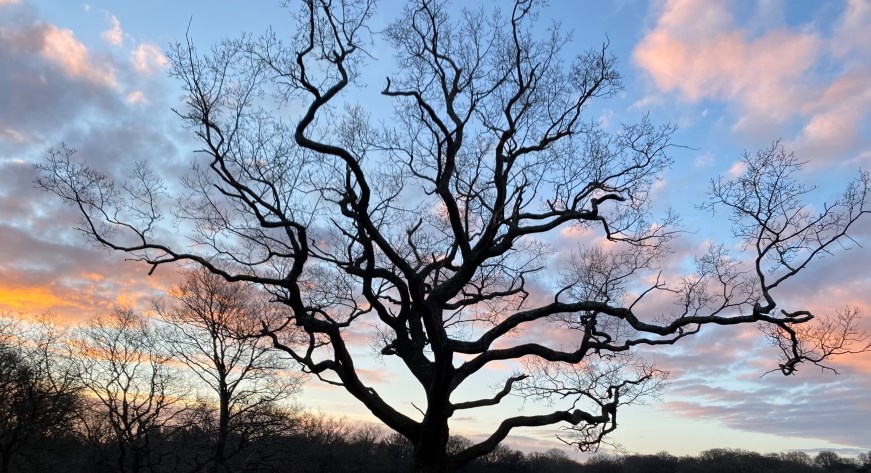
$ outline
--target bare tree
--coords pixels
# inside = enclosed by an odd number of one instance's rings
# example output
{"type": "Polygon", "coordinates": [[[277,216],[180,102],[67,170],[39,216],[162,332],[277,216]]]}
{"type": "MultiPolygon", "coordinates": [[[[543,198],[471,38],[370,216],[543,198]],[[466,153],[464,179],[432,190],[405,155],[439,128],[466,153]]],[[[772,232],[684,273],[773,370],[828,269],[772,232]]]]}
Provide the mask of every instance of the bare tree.
{"type": "Polygon", "coordinates": [[[299,390],[301,379],[291,374],[289,363],[271,345],[268,340],[258,337],[262,322],[279,321],[282,306],[270,304],[256,291],[247,285],[227,283],[222,277],[202,270],[186,271],[182,283],[169,291],[173,301],[168,305],[161,302],[155,302],[157,311],[167,326],[161,337],[173,358],[183,363],[217,395],[218,420],[211,471],[227,471],[226,462],[243,448],[248,433],[258,430],[260,415],[267,414],[280,402],[285,400],[299,390]],[[237,439],[231,443],[231,434],[237,439]],[[254,425],[245,425],[255,420],[254,425]]]}
{"type": "Polygon", "coordinates": [[[119,307],[109,314],[95,317],[81,330],[74,344],[79,361],[78,375],[82,384],[99,402],[95,404],[111,426],[114,441],[117,445],[115,463],[118,471],[135,473],[148,468],[155,462],[152,440],[154,435],[180,412],[178,406],[186,393],[168,365],[169,355],[164,352],[148,320],[131,309],[119,307]]]}
{"type": "Polygon", "coordinates": [[[13,460],[36,456],[41,453],[47,440],[67,434],[71,431],[80,401],[79,387],[63,359],[54,350],[61,334],[55,327],[48,324],[38,324],[28,329],[25,322],[7,317],[0,311],[0,473],[15,471],[13,460]]]}
{"type": "Polygon", "coordinates": [[[852,351],[849,343],[866,336],[833,324],[819,339],[835,338],[819,349],[803,340],[802,325],[815,321],[814,313],[778,302],[778,291],[815,258],[846,241],[851,225],[868,213],[868,173],[861,174],[839,199],[815,214],[802,201],[807,191],[796,184],[797,162],[779,146],[746,159],[747,171],[742,179],[714,181],[710,206],[734,210],[735,232],[754,257],[747,261],[730,256],[724,246],[713,245],[696,259],[696,273],[678,277],[660,274],[657,266],[677,232],[673,213],[653,214],[650,186],[670,164],[672,126],[656,126],[646,117],[611,133],[583,116],[589,103],[620,91],[620,76],[606,45],[566,58],[567,36],[554,27],[541,36],[532,32],[537,7],[529,0],[516,0],[508,13],[463,10],[454,21],[441,1],[422,0],[404,8],[384,36],[395,51],[399,72],[388,78],[381,95],[395,106],[393,120],[377,128],[362,107],[339,105],[369,59],[371,0],[308,1],[295,10],[300,27],[288,42],[270,32],[261,38],[226,41],[202,57],[189,42],[174,48],[172,74],[186,86],[186,104],[177,112],[203,144],[180,196],[170,196],[158,173],[142,164],[123,182],[74,160],[72,148],[55,149],[44,163],[38,184],[79,208],[83,218],[80,230],[99,243],[154,266],[181,261],[193,262],[231,282],[255,283],[267,289],[292,312],[282,324],[264,324],[261,332],[322,381],[343,387],[386,425],[411,441],[418,471],[450,471],[492,451],[515,428],[563,424],[567,430],[564,441],[592,449],[617,426],[617,407],[657,391],[666,375],[638,355],[641,347],[671,345],[709,325],[762,324],[783,349],[782,372],[790,375],[801,362],[819,363],[831,355],[852,351]],[[400,361],[426,394],[419,413],[405,413],[387,402],[357,369],[350,345],[353,335],[374,326],[378,331],[377,352],[400,361]],[[483,441],[449,452],[450,418],[461,411],[500,404],[510,393],[562,401],[546,413],[509,416],[483,441]],[[493,393],[477,399],[456,399],[457,388],[493,363],[529,359],[493,393]],[[580,246],[561,275],[551,266],[549,237],[567,227],[598,233],[608,245],[580,246]],[[554,327],[569,328],[570,342],[560,344],[532,337],[554,327]],[[648,304],[654,294],[673,298],[673,312],[662,315],[648,304]],[[161,233],[164,220],[176,220],[190,242],[161,233]],[[284,334],[291,325],[305,332],[307,340],[290,342],[284,334]]]}

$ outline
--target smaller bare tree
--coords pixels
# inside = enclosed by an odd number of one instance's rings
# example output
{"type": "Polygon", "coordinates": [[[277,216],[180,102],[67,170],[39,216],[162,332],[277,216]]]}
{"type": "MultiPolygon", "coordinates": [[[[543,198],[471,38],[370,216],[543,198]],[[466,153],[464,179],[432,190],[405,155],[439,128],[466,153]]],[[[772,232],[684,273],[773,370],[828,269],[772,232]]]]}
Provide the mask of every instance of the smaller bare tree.
{"type": "Polygon", "coordinates": [[[113,432],[117,448],[116,464],[119,471],[135,473],[147,468],[153,461],[152,437],[180,411],[177,406],[186,393],[168,365],[170,356],[162,350],[153,328],[147,319],[129,308],[116,308],[110,315],[94,317],[79,333],[74,343],[79,360],[78,375],[82,383],[99,401],[98,405],[103,411],[113,432]]]}
{"type": "Polygon", "coordinates": [[[0,472],[5,473],[13,470],[13,458],[37,457],[36,452],[41,449],[40,443],[52,437],[68,433],[71,429],[80,399],[78,386],[67,365],[56,353],[57,343],[62,337],[56,326],[46,323],[38,323],[32,326],[0,312],[0,472]]]}
{"type": "Polygon", "coordinates": [[[227,462],[242,450],[252,434],[256,435],[258,429],[249,424],[262,422],[276,404],[299,391],[302,378],[288,374],[288,361],[271,347],[271,340],[258,337],[261,329],[280,317],[282,307],[270,303],[256,290],[249,286],[229,283],[219,276],[201,270],[185,272],[183,282],[169,291],[172,299],[168,305],[162,301],[155,302],[155,308],[166,325],[162,338],[170,354],[189,368],[217,397],[218,416],[211,471],[218,472],[227,471],[227,462]]]}

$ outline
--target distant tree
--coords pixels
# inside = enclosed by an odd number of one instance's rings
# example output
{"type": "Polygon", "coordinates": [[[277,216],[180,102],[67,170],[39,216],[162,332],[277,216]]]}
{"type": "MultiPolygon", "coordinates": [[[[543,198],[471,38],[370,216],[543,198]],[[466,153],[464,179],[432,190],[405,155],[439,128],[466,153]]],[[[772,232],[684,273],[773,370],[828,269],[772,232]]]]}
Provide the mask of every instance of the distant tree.
{"type": "Polygon", "coordinates": [[[334,418],[322,413],[307,413],[299,418],[296,433],[302,442],[295,444],[297,451],[294,457],[300,459],[303,464],[309,464],[312,471],[332,471],[342,462],[342,451],[355,432],[355,426],[344,419],[334,418]]]}
{"type": "Polygon", "coordinates": [[[104,406],[101,401],[89,393],[85,394],[77,414],[76,433],[85,457],[84,462],[91,468],[81,468],[82,471],[105,472],[118,470],[115,462],[118,445],[117,438],[104,406]]]}
{"type": "Polygon", "coordinates": [[[37,330],[22,327],[23,323],[0,314],[0,473],[14,472],[13,464],[16,459],[30,465],[41,454],[47,454],[46,445],[53,439],[67,435],[72,431],[80,401],[79,388],[64,362],[53,352],[58,333],[48,324],[38,326],[37,330]],[[28,334],[34,337],[23,338],[28,334]]]}
{"type": "Polygon", "coordinates": [[[186,272],[181,283],[169,291],[172,303],[156,302],[155,307],[166,326],[161,337],[173,359],[182,363],[216,395],[218,414],[211,471],[217,473],[227,471],[227,461],[238,453],[258,431],[267,431],[258,424],[278,403],[288,398],[300,389],[301,378],[293,375],[288,363],[267,339],[257,337],[264,323],[270,325],[281,317],[280,307],[269,303],[256,291],[246,285],[229,283],[220,276],[200,270],[186,272]]]}
{"type": "Polygon", "coordinates": [[[814,464],[823,470],[829,472],[846,472],[855,471],[857,465],[850,459],[840,457],[836,452],[825,450],[819,452],[814,458],[814,464]]]}
{"type": "Polygon", "coordinates": [[[779,454],[780,459],[786,462],[797,465],[802,465],[806,466],[813,465],[813,459],[810,455],[805,452],[801,451],[790,451],[779,454]]]}
{"type": "Polygon", "coordinates": [[[480,471],[486,473],[532,473],[533,471],[525,455],[521,451],[515,450],[503,445],[501,445],[477,461],[481,465],[474,471],[480,471]]]}
{"type": "Polygon", "coordinates": [[[859,471],[864,472],[871,472],[871,451],[865,453],[860,453],[857,458],[860,465],[859,471]]]}
{"type": "Polygon", "coordinates": [[[379,444],[381,454],[394,469],[393,471],[411,471],[414,463],[413,459],[414,447],[410,440],[397,432],[394,432],[383,437],[379,444]]]}
{"type": "Polygon", "coordinates": [[[679,459],[676,457],[665,452],[661,452],[655,455],[630,455],[623,458],[623,466],[622,471],[625,473],[677,473],[679,466],[679,459]]]}
{"type": "Polygon", "coordinates": [[[115,465],[118,471],[134,473],[151,468],[157,460],[153,457],[155,435],[180,412],[179,407],[187,392],[168,365],[170,357],[163,349],[149,321],[129,308],[119,307],[109,314],[94,317],[79,332],[74,343],[79,364],[78,375],[81,383],[99,402],[95,404],[111,428],[115,445],[115,465]]]}
{"type": "Polygon", "coordinates": [[[202,57],[188,41],[171,52],[172,74],[185,88],[185,103],[177,112],[201,142],[200,155],[177,193],[143,162],[122,182],[73,159],[74,150],[64,147],[50,152],[37,183],[77,207],[84,220],[79,229],[99,243],[152,265],[191,261],[230,281],[259,284],[290,309],[288,322],[263,328],[264,335],[322,381],[343,387],[384,424],[412,441],[417,471],[451,471],[493,451],[515,428],[566,425],[564,440],[589,450],[616,428],[619,408],[659,390],[666,375],[639,355],[640,348],[674,344],[710,325],[762,324],[782,352],[780,371],[792,375],[800,362],[821,363],[830,356],[867,349],[867,336],[856,329],[856,311],[848,309],[813,329],[802,328],[824,318],[782,300],[779,291],[816,258],[849,241],[848,230],[869,211],[868,191],[871,175],[862,172],[837,200],[815,208],[805,201],[812,190],[798,183],[801,163],[778,143],[743,159],[744,175],[714,180],[706,208],[730,211],[743,254],[735,258],[726,250],[733,244],[713,245],[695,257],[696,271],[682,277],[659,274],[658,265],[677,231],[674,213],[653,214],[652,186],[672,161],[669,154],[674,126],[656,126],[646,117],[610,132],[584,113],[594,101],[617,94],[623,84],[606,44],[567,58],[568,37],[557,28],[535,29],[536,1],[516,0],[507,13],[459,10],[454,20],[445,1],[423,0],[407,4],[384,33],[400,70],[389,76],[381,92],[395,114],[381,125],[361,107],[341,105],[361,79],[372,31],[373,0],[304,1],[291,9],[299,28],[287,42],[270,32],[260,39],[227,40],[202,57]],[[374,327],[378,334],[375,350],[400,362],[426,395],[420,415],[403,413],[369,385],[349,344],[374,327]],[[511,393],[563,402],[543,413],[508,415],[487,438],[450,453],[450,420],[460,412],[501,403],[511,393]],[[491,365],[516,361],[517,370],[495,391],[474,399],[457,399],[457,389],[491,365]],[[584,243],[569,259],[561,274],[550,264],[551,242],[565,228],[599,235],[606,244],[584,243]],[[674,299],[671,314],[649,309],[653,293],[674,299]],[[558,326],[565,329],[561,345],[539,335],[558,326]],[[283,334],[292,324],[307,337],[290,344],[283,334]],[[182,240],[167,228],[190,229],[182,240]]]}
{"type": "Polygon", "coordinates": [[[620,473],[623,471],[622,464],[622,458],[619,456],[600,453],[596,453],[587,460],[584,465],[583,472],[596,473],[620,473]]]}

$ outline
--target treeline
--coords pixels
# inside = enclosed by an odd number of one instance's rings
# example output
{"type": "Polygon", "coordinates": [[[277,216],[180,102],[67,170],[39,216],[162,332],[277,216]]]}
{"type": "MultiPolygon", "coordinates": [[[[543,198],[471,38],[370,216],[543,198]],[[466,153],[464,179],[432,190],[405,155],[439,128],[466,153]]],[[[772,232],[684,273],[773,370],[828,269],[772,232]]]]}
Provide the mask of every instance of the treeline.
{"type": "Polygon", "coordinates": [[[701,452],[698,456],[676,456],[663,452],[654,455],[596,456],[574,470],[558,470],[591,473],[803,473],[826,472],[871,472],[871,452],[860,454],[858,458],[843,457],[832,451],[821,451],[814,456],[798,451],[765,454],[739,449],[718,448],[701,452]]]}

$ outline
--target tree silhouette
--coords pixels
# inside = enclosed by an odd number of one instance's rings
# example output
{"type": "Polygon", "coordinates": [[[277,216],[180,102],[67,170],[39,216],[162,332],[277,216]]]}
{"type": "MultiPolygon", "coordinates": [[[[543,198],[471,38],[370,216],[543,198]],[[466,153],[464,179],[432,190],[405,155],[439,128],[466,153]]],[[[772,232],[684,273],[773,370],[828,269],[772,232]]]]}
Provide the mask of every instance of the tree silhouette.
{"type": "Polygon", "coordinates": [[[13,460],[26,460],[40,455],[46,440],[66,434],[71,430],[80,403],[79,388],[71,372],[54,351],[58,335],[54,327],[47,323],[28,330],[21,321],[9,318],[0,312],[0,473],[15,471],[13,460]],[[24,336],[35,331],[35,336],[30,338],[24,336]]]}
{"type": "Polygon", "coordinates": [[[370,53],[372,1],[306,1],[292,10],[299,22],[296,34],[286,41],[271,32],[258,39],[227,40],[202,57],[188,40],[171,53],[172,73],[185,87],[185,105],[177,111],[201,142],[200,154],[176,195],[150,167],[140,163],[123,182],[74,160],[70,147],[56,148],[42,165],[38,184],[76,206],[84,219],[79,229],[99,243],[154,266],[189,261],[229,281],[259,284],[290,310],[284,322],[264,324],[260,332],[324,382],[343,387],[384,424],[411,441],[417,471],[450,471],[493,451],[514,428],[567,425],[564,441],[592,449],[617,426],[617,408],[659,390],[666,375],[637,354],[642,347],[671,345],[709,325],[762,324],[782,352],[781,371],[790,375],[801,362],[821,363],[831,355],[864,349],[865,335],[855,330],[855,313],[849,308],[814,331],[800,329],[816,315],[778,301],[778,291],[813,260],[846,240],[849,228],[868,212],[868,173],[861,174],[839,199],[815,214],[804,201],[808,191],[795,180],[801,164],[779,144],[743,159],[747,170],[739,179],[714,181],[708,208],[732,211],[735,235],[744,243],[749,261],[731,256],[724,245],[713,245],[695,259],[695,273],[671,279],[656,269],[677,234],[675,214],[653,214],[651,186],[670,164],[672,125],[656,126],[646,117],[611,133],[583,116],[589,103],[618,93],[622,81],[606,45],[566,58],[567,36],[555,28],[535,33],[536,6],[530,0],[516,0],[507,13],[464,10],[453,20],[443,2],[422,0],[404,8],[383,35],[395,51],[397,69],[380,92],[395,107],[392,120],[378,127],[363,107],[339,105],[358,84],[370,53]],[[406,413],[386,401],[358,369],[350,343],[373,326],[377,331],[376,352],[398,359],[426,395],[419,413],[406,413]],[[499,404],[511,393],[561,401],[551,411],[507,416],[487,439],[450,450],[450,419],[459,412],[499,404]],[[498,389],[477,399],[457,399],[456,389],[493,364],[524,359],[498,389]],[[599,234],[601,240],[578,247],[562,271],[550,259],[553,234],[568,228],[599,234]],[[664,315],[647,307],[653,296],[672,297],[674,310],[664,315]],[[565,343],[552,342],[543,334],[558,329],[569,338],[565,343]],[[307,334],[302,341],[285,336],[291,325],[307,334]],[[173,220],[188,241],[163,230],[173,220]]]}
{"type": "Polygon", "coordinates": [[[183,363],[217,395],[218,419],[212,466],[212,472],[227,472],[227,461],[241,451],[249,436],[261,429],[265,434],[261,420],[276,404],[298,391],[300,380],[298,376],[282,375],[291,368],[266,339],[257,337],[263,321],[276,321],[281,315],[276,306],[272,306],[252,288],[239,284],[231,285],[219,276],[201,270],[186,272],[181,283],[169,292],[173,300],[169,305],[159,302],[155,304],[158,313],[167,326],[160,337],[174,359],[183,363]]]}
{"type": "Polygon", "coordinates": [[[115,463],[118,471],[134,473],[150,469],[157,460],[153,457],[154,449],[154,435],[181,411],[173,408],[182,402],[187,390],[183,388],[168,365],[170,357],[162,349],[149,320],[129,308],[119,307],[109,314],[94,317],[82,328],[74,342],[79,365],[78,374],[81,384],[99,401],[93,404],[100,410],[98,416],[108,421],[115,444],[115,463]]]}

